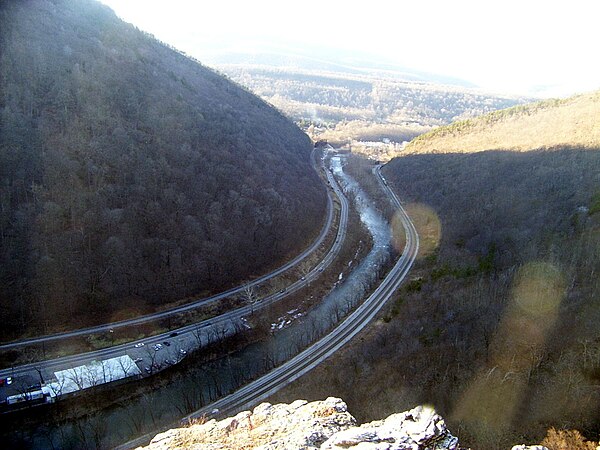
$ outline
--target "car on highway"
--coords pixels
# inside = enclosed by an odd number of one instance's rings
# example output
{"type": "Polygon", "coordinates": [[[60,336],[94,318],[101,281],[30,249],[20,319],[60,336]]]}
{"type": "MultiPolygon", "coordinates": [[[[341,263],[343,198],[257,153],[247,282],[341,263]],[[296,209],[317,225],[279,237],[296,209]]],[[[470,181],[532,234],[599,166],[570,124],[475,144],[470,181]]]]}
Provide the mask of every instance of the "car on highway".
{"type": "Polygon", "coordinates": [[[178,336],[179,333],[177,332],[172,332],[168,335],[171,337],[175,337],[178,336]]]}
{"type": "Polygon", "coordinates": [[[142,342],[141,342],[136,344],[135,343],[134,348],[140,348],[144,346],[146,344],[142,342]]]}

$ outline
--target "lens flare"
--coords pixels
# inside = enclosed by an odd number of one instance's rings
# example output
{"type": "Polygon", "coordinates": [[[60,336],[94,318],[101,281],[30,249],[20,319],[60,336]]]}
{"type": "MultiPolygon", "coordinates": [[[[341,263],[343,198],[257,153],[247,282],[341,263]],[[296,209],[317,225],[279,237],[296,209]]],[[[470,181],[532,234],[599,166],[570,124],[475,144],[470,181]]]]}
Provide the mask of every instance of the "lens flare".
{"type": "MultiPolygon", "coordinates": [[[[441,238],[442,228],[441,222],[437,214],[431,207],[422,204],[415,203],[405,206],[405,210],[410,217],[419,235],[419,252],[417,257],[421,259],[427,256],[436,250],[439,246],[441,238]]],[[[397,212],[392,219],[391,223],[392,241],[395,249],[399,252],[403,251],[405,244],[405,232],[399,215],[397,212]]]]}
{"type": "Polygon", "coordinates": [[[488,363],[479,369],[471,384],[462,395],[453,412],[455,419],[478,425],[492,432],[501,432],[507,429],[516,418],[525,394],[530,376],[543,360],[546,341],[557,319],[561,302],[565,294],[566,286],[564,276],[559,269],[550,263],[537,261],[525,264],[517,272],[514,278],[508,305],[488,349],[488,363]]]}
{"type": "Polygon", "coordinates": [[[513,291],[514,303],[523,313],[540,318],[556,313],[558,307],[564,294],[565,288],[565,280],[559,269],[549,263],[541,262],[533,262],[527,264],[520,269],[515,279],[515,285],[513,291]]]}

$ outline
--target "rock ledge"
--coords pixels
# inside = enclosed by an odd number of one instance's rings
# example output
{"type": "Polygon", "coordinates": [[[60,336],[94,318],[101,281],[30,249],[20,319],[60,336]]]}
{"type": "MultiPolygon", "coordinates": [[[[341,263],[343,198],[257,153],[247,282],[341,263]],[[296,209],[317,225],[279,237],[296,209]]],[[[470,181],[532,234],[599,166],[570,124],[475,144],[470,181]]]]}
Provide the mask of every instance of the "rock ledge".
{"type": "Polygon", "coordinates": [[[290,404],[272,405],[268,403],[261,404],[252,411],[245,411],[221,421],[211,420],[205,423],[193,425],[187,428],[175,429],[157,435],[145,449],[150,450],[184,449],[205,450],[229,449],[292,450],[308,449],[347,450],[459,450],[458,439],[449,433],[442,418],[431,408],[420,406],[406,412],[392,415],[385,419],[357,426],[355,418],[347,411],[347,406],[341,399],[330,397],[324,401],[308,402],[301,399],[290,404]]]}

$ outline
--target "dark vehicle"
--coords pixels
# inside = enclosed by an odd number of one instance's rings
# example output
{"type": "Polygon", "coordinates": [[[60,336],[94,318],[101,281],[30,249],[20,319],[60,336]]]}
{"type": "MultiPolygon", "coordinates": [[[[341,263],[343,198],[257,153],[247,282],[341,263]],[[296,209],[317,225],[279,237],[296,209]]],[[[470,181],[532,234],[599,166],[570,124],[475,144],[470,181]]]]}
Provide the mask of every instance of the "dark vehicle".
{"type": "Polygon", "coordinates": [[[179,333],[177,332],[172,332],[168,335],[171,337],[175,337],[178,336],[179,333]]]}
{"type": "Polygon", "coordinates": [[[170,346],[171,345],[169,341],[165,341],[164,340],[163,345],[168,346],[170,346]]]}

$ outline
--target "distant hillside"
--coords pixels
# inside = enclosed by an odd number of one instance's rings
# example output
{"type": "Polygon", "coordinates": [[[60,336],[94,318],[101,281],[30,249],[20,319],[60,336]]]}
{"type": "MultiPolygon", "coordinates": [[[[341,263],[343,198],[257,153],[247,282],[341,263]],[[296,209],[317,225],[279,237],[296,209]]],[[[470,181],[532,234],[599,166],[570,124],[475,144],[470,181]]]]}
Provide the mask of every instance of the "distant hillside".
{"type": "Polygon", "coordinates": [[[161,304],[214,290],[261,273],[302,249],[321,227],[326,195],[309,163],[311,141],[292,123],[256,96],[118,19],[109,8],[90,0],[36,0],[20,2],[0,2],[0,281],[2,337],[33,327],[43,331],[119,317],[125,309],[137,312],[152,310],[161,304]]]}
{"type": "MultiPolygon", "coordinates": [[[[230,54],[229,59],[239,58],[240,63],[217,65],[218,69],[259,95],[299,123],[315,141],[324,139],[336,146],[351,144],[354,151],[359,150],[364,141],[383,141],[397,143],[408,141],[434,127],[522,103],[523,99],[498,96],[462,86],[438,84],[427,77],[416,76],[397,70],[386,70],[367,60],[347,58],[346,65],[341,62],[333,67],[324,61],[282,54],[281,59],[259,59],[253,63],[245,62],[254,60],[230,54]]],[[[398,152],[390,148],[385,151],[385,157],[379,152],[366,151],[377,159],[386,159],[398,152]]]]}
{"type": "Polygon", "coordinates": [[[600,91],[564,99],[547,100],[536,103],[518,106],[489,113],[480,117],[457,122],[436,129],[413,140],[406,148],[406,152],[425,153],[471,152],[486,150],[529,150],[564,145],[583,147],[598,147],[600,143],[600,91]]]}
{"type": "Polygon", "coordinates": [[[299,48],[291,42],[266,42],[259,40],[244,43],[233,37],[219,48],[203,48],[195,53],[203,55],[208,63],[274,105],[299,124],[315,141],[326,140],[336,146],[351,145],[354,152],[363,152],[375,159],[387,160],[402,149],[401,144],[435,127],[526,102],[527,99],[485,92],[462,80],[413,70],[399,65],[381,56],[358,50],[329,49],[325,43],[299,48]],[[382,142],[386,145],[364,147],[363,142],[382,142]]]}
{"type": "Polygon", "coordinates": [[[397,125],[433,126],[446,124],[459,119],[483,114],[487,112],[512,106],[523,101],[515,98],[500,97],[461,87],[404,79],[393,73],[356,73],[350,68],[345,72],[314,68],[279,68],[264,66],[238,64],[218,66],[235,80],[248,87],[265,99],[274,104],[296,120],[302,119],[311,120],[317,124],[356,120],[397,125]]]}

